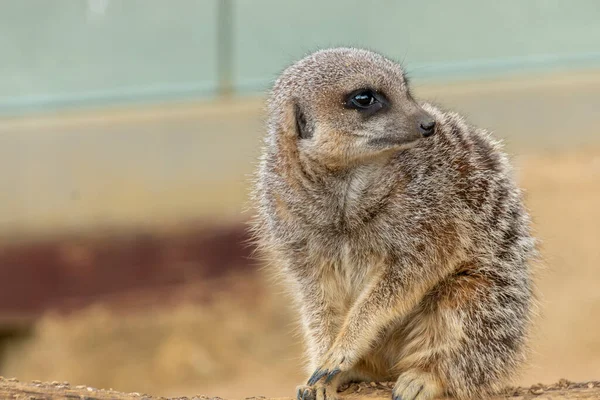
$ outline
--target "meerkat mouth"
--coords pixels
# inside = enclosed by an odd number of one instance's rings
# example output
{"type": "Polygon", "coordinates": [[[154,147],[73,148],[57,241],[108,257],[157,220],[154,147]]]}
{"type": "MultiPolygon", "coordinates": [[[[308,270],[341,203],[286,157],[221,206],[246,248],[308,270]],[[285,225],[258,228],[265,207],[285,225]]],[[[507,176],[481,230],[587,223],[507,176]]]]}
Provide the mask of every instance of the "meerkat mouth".
{"type": "Polygon", "coordinates": [[[372,147],[383,148],[398,148],[400,149],[412,147],[417,142],[419,138],[416,138],[412,140],[389,138],[391,137],[382,137],[378,138],[372,139],[368,142],[372,147]]]}

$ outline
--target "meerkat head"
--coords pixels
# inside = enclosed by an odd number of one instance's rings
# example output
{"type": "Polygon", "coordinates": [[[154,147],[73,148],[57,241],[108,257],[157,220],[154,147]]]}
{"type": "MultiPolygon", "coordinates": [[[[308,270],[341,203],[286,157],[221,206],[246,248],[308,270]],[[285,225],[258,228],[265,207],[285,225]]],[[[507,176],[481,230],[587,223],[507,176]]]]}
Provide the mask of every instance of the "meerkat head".
{"type": "Polygon", "coordinates": [[[350,48],[338,48],[318,51],[287,68],[275,83],[268,105],[271,140],[282,146],[291,147],[302,156],[334,167],[345,167],[413,146],[418,141],[433,135],[435,131],[435,119],[414,100],[409,90],[406,78],[400,65],[376,53],[350,48]]]}

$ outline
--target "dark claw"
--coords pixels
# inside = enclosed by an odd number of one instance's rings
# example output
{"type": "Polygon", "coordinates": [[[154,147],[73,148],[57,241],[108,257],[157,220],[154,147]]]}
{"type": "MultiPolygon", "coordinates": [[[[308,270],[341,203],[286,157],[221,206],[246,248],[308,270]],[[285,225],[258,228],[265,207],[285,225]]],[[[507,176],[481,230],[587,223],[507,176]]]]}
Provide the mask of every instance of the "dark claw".
{"type": "Polygon", "coordinates": [[[341,372],[341,370],[339,367],[335,367],[331,372],[330,371],[325,380],[325,382],[326,384],[330,382],[333,378],[341,372]]]}
{"type": "Polygon", "coordinates": [[[309,382],[313,381],[313,380],[321,370],[321,367],[318,367],[309,378],[307,382],[307,385],[311,385],[311,383],[309,382]]]}
{"type": "Polygon", "coordinates": [[[296,399],[299,400],[309,400],[310,396],[310,390],[300,387],[297,390],[296,399]]]}
{"type": "Polygon", "coordinates": [[[403,400],[401,396],[399,395],[393,395],[393,400],[403,400]]]}
{"type": "Polygon", "coordinates": [[[309,379],[307,383],[307,385],[312,386],[317,382],[325,375],[329,372],[326,368],[326,370],[317,369],[309,379]]]}

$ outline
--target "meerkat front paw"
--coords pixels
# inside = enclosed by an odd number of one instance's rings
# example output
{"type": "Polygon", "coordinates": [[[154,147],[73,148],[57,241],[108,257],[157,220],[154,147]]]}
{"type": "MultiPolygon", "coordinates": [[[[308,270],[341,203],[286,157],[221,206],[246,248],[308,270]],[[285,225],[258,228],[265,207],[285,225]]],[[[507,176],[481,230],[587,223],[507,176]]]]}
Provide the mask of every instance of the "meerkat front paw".
{"type": "Polygon", "coordinates": [[[338,397],[334,388],[330,386],[321,384],[311,386],[305,385],[301,385],[296,388],[296,400],[338,400],[338,397]]]}
{"type": "Polygon", "coordinates": [[[353,358],[346,352],[333,348],[324,357],[320,367],[317,368],[309,379],[307,384],[311,386],[315,384],[324,378],[324,383],[327,384],[332,381],[335,376],[342,372],[347,371],[354,365],[353,358]]]}
{"type": "Polygon", "coordinates": [[[392,397],[393,400],[430,400],[442,394],[442,386],[433,374],[419,371],[408,371],[400,375],[393,390],[392,397]]]}

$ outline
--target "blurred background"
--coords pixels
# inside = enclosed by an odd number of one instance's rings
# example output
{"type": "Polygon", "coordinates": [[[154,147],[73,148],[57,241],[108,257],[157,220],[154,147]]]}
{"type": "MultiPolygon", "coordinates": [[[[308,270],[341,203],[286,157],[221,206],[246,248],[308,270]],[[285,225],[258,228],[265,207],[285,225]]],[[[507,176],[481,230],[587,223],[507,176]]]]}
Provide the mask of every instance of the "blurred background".
{"type": "Polygon", "coordinates": [[[295,385],[305,379],[301,366],[302,348],[294,314],[280,288],[266,278],[247,243],[248,190],[263,131],[265,93],[283,68],[313,50],[338,45],[368,47],[404,63],[417,95],[463,112],[472,122],[490,129],[507,143],[541,241],[545,267],[539,274],[538,287],[542,306],[532,345],[532,358],[517,384],[600,378],[600,16],[598,0],[414,1],[365,1],[189,0],[9,0],[0,2],[0,374],[27,380],[59,381],[169,396],[200,393],[228,398],[292,395],[295,385]]]}

